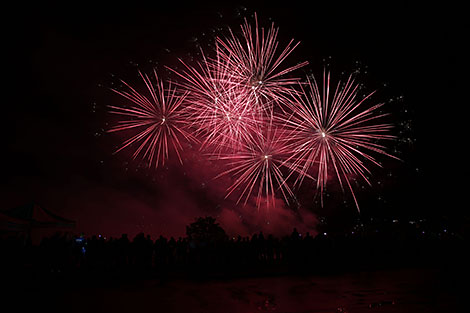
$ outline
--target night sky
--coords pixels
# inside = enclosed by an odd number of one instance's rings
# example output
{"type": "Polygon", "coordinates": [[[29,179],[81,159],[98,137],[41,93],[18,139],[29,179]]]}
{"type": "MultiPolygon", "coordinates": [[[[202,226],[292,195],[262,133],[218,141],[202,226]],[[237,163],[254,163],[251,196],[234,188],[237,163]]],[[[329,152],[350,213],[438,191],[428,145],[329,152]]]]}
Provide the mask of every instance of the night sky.
{"type": "Polygon", "coordinates": [[[17,7],[6,10],[4,48],[7,52],[4,76],[8,80],[2,101],[4,154],[0,210],[33,201],[63,216],[77,221],[77,231],[115,236],[125,232],[131,235],[143,231],[152,235],[184,235],[186,225],[199,215],[215,215],[230,234],[259,231],[280,234],[295,227],[313,232],[319,216],[326,216],[333,224],[342,225],[361,217],[378,216],[411,218],[428,217],[459,219],[465,213],[461,200],[469,172],[465,149],[464,102],[456,100],[457,77],[461,64],[458,59],[464,24],[455,13],[456,8],[410,6],[396,1],[378,5],[332,2],[317,4],[309,8],[296,3],[248,2],[244,4],[196,3],[185,5],[174,0],[149,7],[105,7],[73,5],[62,8],[42,7],[17,7]],[[385,168],[372,168],[373,186],[357,192],[362,211],[360,216],[351,199],[331,186],[324,208],[313,202],[313,184],[298,191],[300,207],[287,207],[281,201],[275,209],[268,212],[223,201],[224,181],[213,182],[212,177],[217,166],[189,151],[185,156],[185,166],[170,161],[166,168],[152,170],[144,169],[138,161],[132,161],[128,152],[112,154],[124,137],[106,132],[113,120],[105,107],[121,100],[108,89],[122,79],[139,86],[138,70],[150,71],[155,65],[161,77],[170,76],[163,66],[178,66],[178,57],[187,58],[212,42],[214,31],[238,28],[245,16],[249,18],[256,11],[261,24],[268,25],[271,18],[280,29],[279,38],[282,47],[292,38],[302,42],[289,58],[295,62],[307,60],[310,64],[307,69],[296,74],[301,76],[310,71],[319,75],[327,65],[334,75],[360,68],[363,81],[370,91],[377,89],[374,101],[387,103],[384,109],[392,114],[390,119],[400,140],[387,145],[402,161],[379,157],[385,168]]]}

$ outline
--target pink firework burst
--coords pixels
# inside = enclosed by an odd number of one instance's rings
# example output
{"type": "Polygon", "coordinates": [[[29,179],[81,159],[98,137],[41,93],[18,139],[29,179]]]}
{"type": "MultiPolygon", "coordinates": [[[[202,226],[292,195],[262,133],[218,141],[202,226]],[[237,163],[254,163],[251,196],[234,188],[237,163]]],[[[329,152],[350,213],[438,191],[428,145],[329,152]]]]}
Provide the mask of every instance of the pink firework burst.
{"type": "Polygon", "coordinates": [[[226,175],[233,177],[234,181],[227,191],[226,198],[236,191],[240,193],[237,204],[244,198],[245,205],[252,194],[256,196],[256,202],[258,209],[265,198],[267,207],[271,205],[275,205],[275,197],[278,190],[288,203],[288,196],[293,196],[293,192],[287,184],[286,181],[291,174],[291,170],[283,165],[286,159],[290,157],[291,151],[283,144],[285,133],[283,129],[275,128],[270,124],[261,136],[257,135],[254,142],[243,145],[242,149],[236,153],[220,156],[218,160],[228,160],[228,169],[221,173],[216,178],[226,175]]]}
{"type": "Polygon", "coordinates": [[[139,130],[137,133],[125,141],[116,153],[135,144],[137,147],[133,153],[134,160],[140,155],[151,164],[155,163],[155,167],[163,165],[169,156],[169,151],[171,147],[182,164],[181,152],[182,148],[180,139],[195,141],[195,138],[187,130],[187,119],[184,114],[183,104],[186,94],[178,95],[176,89],[170,83],[166,89],[154,70],[154,81],[146,74],[139,73],[145,84],[150,98],[140,93],[123,81],[121,82],[127,87],[127,91],[112,90],[125,98],[130,102],[129,106],[125,105],[119,106],[110,106],[111,113],[119,115],[122,119],[113,127],[108,132],[139,130]]]}
{"type": "Polygon", "coordinates": [[[259,28],[256,13],[254,29],[245,18],[245,23],[241,26],[242,34],[241,39],[230,29],[230,36],[223,38],[217,36],[217,60],[221,61],[221,67],[226,67],[225,71],[231,73],[231,82],[236,84],[247,90],[247,94],[251,100],[248,102],[261,106],[265,111],[271,114],[273,101],[282,102],[285,100],[284,95],[288,93],[291,86],[297,83],[300,79],[287,77],[287,74],[308,64],[308,62],[302,62],[292,66],[282,69],[282,64],[297,46],[300,42],[293,44],[293,38],[279,54],[277,37],[279,28],[275,28],[273,23],[266,33],[265,28],[259,28]]]}
{"type": "Polygon", "coordinates": [[[376,122],[387,114],[378,113],[378,109],[384,104],[378,104],[366,107],[365,102],[371,97],[373,93],[363,97],[358,96],[358,86],[351,75],[343,85],[340,81],[334,91],[330,91],[330,74],[324,73],[322,89],[320,89],[315,79],[308,80],[308,91],[300,86],[304,94],[293,94],[293,100],[289,105],[292,113],[282,118],[287,129],[291,129],[291,135],[289,147],[293,151],[293,156],[290,160],[292,169],[299,173],[295,183],[301,183],[312,170],[316,169],[317,188],[322,195],[328,180],[328,169],[332,167],[341,186],[346,183],[353,197],[358,211],[359,206],[350,181],[350,177],[357,176],[361,177],[370,185],[370,181],[367,176],[370,172],[366,164],[365,160],[379,166],[381,165],[369,152],[395,157],[386,152],[384,146],[378,141],[396,138],[388,133],[393,125],[376,122]]]}
{"type": "Polygon", "coordinates": [[[228,149],[233,152],[237,151],[244,145],[251,143],[255,141],[254,136],[260,136],[263,122],[255,107],[246,103],[247,99],[243,94],[233,88],[219,95],[212,107],[203,109],[201,113],[199,109],[198,116],[204,120],[205,138],[203,144],[211,146],[215,148],[215,152],[219,152],[228,149]]]}
{"type": "Polygon", "coordinates": [[[186,100],[189,104],[188,109],[188,118],[196,134],[202,137],[202,148],[211,147],[215,153],[220,153],[228,148],[231,151],[236,151],[243,144],[251,142],[255,134],[260,134],[260,123],[262,116],[255,106],[250,103],[245,90],[233,83],[233,75],[227,72],[227,67],[221,66],[221,61],[210,60],[203,56],[203,61],[193,68],[182,61],[186,69],[180,73],[173,71],[184,81],[179,85],[189,93],[186,100]]]}

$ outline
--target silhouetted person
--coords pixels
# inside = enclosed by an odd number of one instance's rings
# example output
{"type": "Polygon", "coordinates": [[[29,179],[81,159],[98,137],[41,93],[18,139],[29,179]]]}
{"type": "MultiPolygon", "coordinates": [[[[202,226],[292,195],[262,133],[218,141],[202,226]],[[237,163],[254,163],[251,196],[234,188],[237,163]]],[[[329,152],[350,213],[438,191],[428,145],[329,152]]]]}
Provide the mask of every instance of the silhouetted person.
{"type": "Polygon", "coordinates": [[[176,261],[178,265],[183,265],[187,264],[187,240],[186,238],[184,239],[180,237],[179,237],[177,242],[176,245],[176,261]]]}
{"type": "Polygon", "coordinates": [[[303,240],[303,247],[302,247],[304,254],[304,259],[307,264],[310,264],[313,260],[314,252],[313,241],[313,237],[309,234],[311,233],[307,232],[303,240]]]}
{"type": "Polygon", "coordinates": [[[291,239],[294,240],[298,240],[300,239],[300,235],[297,230],[298,229],[294,228],[292,233],[291,235],[291,239]]]}
{"type": "Polygon", "coordinates": [[[117,240],[118,261],[118,267],[122,270],[123,270],[127,269],[130,264],[130,242],[128,238],[127,234],[122,234],[121,238],[117,240]]]}
{"type": "Polygon", "coordinates": [[[147,236],[144,243],[144,266],[146,271],[150,271],[153,265],[153,257],[154,251],[153,246],[153,242],[150,235],[147,235],[147,236]]]}
{"type": "Polygon", "coordinates": [[[168,242],[168,263],[172,265],[176,264],[175,263],[176,247],[176,242],[174,238],[172,236],[168,242]]]}
{"type": "Polygon", "coordinates": [[[145,267],[146,241],[144,233],[140,233],[136,235],[136,236],[133,240],[131,247],[132,247],[132,264],[134,268],[138,271],[142,271],[145,267]]]}
{"type": "Polygon", "coordinates": [[[154,249],[155,247],[155,255],[156,263],[157,267],[165,267],[168,263],[168,253],[169,255],[168,248],[167,239],[161,235],[160,236],[155,242],[154,249]]]}
{"type": "Polygon", "coordinates": [[[249,245],[249,252],[248,250],[249,256],[249,263],[253,264],[257,262],[258,260],[258,236],[257,234],[253,234],[249,245]]]}
{"type": "Polygon", "coordinates": [[[270,234],[267,239],[266,242],[266,261],[271,264],[274,262],[274,238],[272,234],[270,234]]]}

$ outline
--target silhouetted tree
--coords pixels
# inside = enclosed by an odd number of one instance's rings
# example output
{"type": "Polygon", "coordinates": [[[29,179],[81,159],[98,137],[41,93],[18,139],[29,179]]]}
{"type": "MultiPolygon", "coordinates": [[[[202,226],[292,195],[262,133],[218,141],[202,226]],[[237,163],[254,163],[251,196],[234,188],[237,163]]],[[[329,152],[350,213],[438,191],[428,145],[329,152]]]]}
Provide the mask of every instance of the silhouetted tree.
{"type": "Polygon", "coordinates": [[[209,216],[205,217],[201,217],[197,218],[195,222],[186,227],[186,233],[188,237],[195,241],[200,242],[219,242],[224,241],[227,237],[225,232],[223,228],[217,223],[215,218],[209,216]]]}

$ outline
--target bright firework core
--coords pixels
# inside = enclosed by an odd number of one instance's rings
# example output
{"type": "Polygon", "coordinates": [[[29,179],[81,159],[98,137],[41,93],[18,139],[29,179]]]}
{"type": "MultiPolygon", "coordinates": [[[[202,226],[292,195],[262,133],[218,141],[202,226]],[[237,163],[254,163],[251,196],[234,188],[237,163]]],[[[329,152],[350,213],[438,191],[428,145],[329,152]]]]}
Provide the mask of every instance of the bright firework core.
{"type": "Polygon", "coordinates": [[[253,87],[257,87],[263,83],[263,80],[261,75],[255,75],[251,78],[250,83],[253,87]]]}
{"type": "Polygon", "coordinates": [[[225,113],[226,118],[228,121],[235,120],[241,120],[242,117],[239,115],[237,118],[236,114],[231,114],[230,112],[226,112],[228,113],[225,113]]]}

